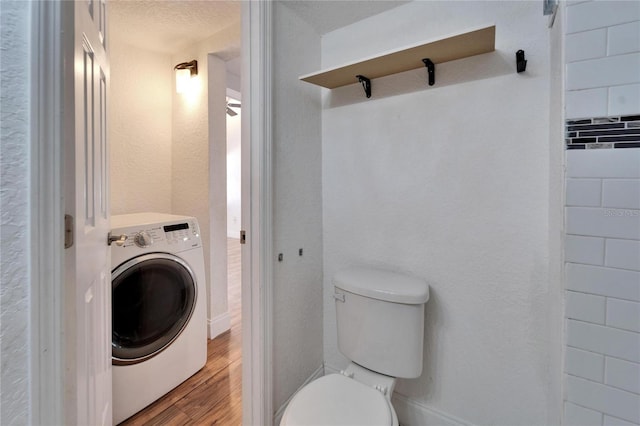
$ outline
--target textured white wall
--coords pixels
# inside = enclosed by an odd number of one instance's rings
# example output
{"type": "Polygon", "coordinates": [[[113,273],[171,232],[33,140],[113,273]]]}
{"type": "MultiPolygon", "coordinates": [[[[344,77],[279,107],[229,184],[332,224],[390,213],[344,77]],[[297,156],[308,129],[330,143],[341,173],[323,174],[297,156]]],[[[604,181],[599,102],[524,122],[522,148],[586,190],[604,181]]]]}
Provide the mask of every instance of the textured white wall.
{"type": "Polygon", "coordinates": [[[320,38],[307,24],[279,2],[274,5],[274,68],[273,111],[274,115],[273,154],[274,189],[273,244],[275,254],[283,253],[283,262],[274,261],[274,354],[274,412],[322,363],[322,277],[321,121],[320,89],[297,80],[298,76],[320,68],[320,38]],[[303,248],[303,257],[298,256],[298,248],[303,248]]]}
{"type": "Polygon", "coordinates": [[[141,49],[114,39],[110,49],[111,81],[109,117],[110,157],[111,214],[122,214],[140,212],[152,212],[171,213],[172,137],[172,97],[174,73],[170,55],[141,49]]]}
{"type": "MultiPolygon", "coordinates": [[[[496,23],[496,52],[436,66],[436,86],[426,86],[426,71],[422,69],[373,80],[373,97],[366,100],[359,84],[325,92],[322,125],[323,162],[324,328],[325,361],[331,368],[340,369],[348,362],[337,351],[332,277],[340,268],[356,264],[371,265],[403,271],[425,278],[431,286],[431,297],[426,310],[424,373],[416,380],[399,380],[397,393],[408,398],[413,411],[437,412],[441,423],[448,417],[475,424],[559,424],[560,418],[560,264],[559,254],[561,217],[552,211],[559,210],[561,152],[550,148],[550,35],[540,2],[413,2],[323,36],[322,43],[322,68],[487,24],[496,23]],[[524,49],[529,60],[527,72],[519,75],[515,69],[515,51],[524,49]]],[[[402,423],[419,414],[407,411],[399,414],[402,423]]]]}
{"type": "Polygon", "coordinates": [[[29,71],[30,41],[30,2],[4,2],[0,3],[0,112],[0,225],[0,275],[2,284],[0,290],[0,424],[29,424],[29,380],[30,368],[29,341],[30,337],[29,322],[29,239],[30,209],[29,204],[30,132],[29,71]]]}
{"type": "MultiPolygon", "coordinates": [[[[565,391],[564,423],[568,425],[640,425],[640,289],[640,148],[567,150],[566,209],[566,319],[567,333],[565,367],[565,391]]],[[[567,4],[566,47],[566,114],[567,118],[594,118],[624,115],[640,115],[640,2],[592,1],[567,4]]],[[[640,125],[640,119],[628,124],[640,125]]]]}

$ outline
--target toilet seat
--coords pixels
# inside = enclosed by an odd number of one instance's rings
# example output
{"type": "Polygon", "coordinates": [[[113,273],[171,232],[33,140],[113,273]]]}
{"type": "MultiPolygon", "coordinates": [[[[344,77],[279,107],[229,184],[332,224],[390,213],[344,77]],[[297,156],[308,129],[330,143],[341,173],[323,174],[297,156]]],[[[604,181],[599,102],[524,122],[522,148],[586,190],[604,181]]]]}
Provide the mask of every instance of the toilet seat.
{"type": "Polygon", "coordinates": [[[279,426],[316,425],[348,426],[363,425],[379,425],[390,426],[395,423],[396,416],[388,399],[379,391],[352,379],[339,374],[332,374],[322,377],[312,382],[300,390],[288,404],[279,426]]]}

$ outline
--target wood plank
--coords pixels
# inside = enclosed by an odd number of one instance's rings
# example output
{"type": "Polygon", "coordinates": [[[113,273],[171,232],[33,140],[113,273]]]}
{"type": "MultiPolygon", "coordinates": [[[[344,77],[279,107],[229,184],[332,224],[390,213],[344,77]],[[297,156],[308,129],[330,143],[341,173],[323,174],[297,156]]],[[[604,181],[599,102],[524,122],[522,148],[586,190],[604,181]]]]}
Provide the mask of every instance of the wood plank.
{"type": "Polygon", "coordinates": [[[423,43],[399,50],[332,69],[300,77],[301,80],[327,88],[331,89],[359,82],[355,75],[362,75],[370,79],[376,78],[424,67],[423,58],[429,58],[436,64],[464,58],[494,51],[495,47],[495,25],[479,29],[429,42],[423,43]]]}

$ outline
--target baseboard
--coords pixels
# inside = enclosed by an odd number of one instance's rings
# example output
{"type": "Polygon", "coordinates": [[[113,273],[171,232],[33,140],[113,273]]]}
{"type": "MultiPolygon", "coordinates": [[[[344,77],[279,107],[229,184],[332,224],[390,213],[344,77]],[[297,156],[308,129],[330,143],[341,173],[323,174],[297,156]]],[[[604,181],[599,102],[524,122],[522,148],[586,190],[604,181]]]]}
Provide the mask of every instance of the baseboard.
{"type": "MultiPolygon", "coordinates": [[[[401,426],[422,426],[427,425],[450,426],[472,426],[472,424],[457,418],[456,417],[432,408],[422,403],[394,391],[392,398],[392,403],[398,417],[401,426]]],[[[341,369],[325,364],[324,368],[325,374],[339,373],[341,369]]]]}
{"type": "Polygon", "coordinates": [[[231,321],[229,312],[225,312],[225,313],[217,316],[212,319],[208,319],[207,322],[208,338],[213,339],[231,328],[230,319],[231,321]]]}
{"type": "Polygon", "coordinates": [[[278,426],[280,423],[282,417],[287,406],[293,397],[305,386],[314,380],[325,375],[324,365],[320,365],[305,381],[285,402],[276,412],[274,416],[274,426],[278,426]]]}

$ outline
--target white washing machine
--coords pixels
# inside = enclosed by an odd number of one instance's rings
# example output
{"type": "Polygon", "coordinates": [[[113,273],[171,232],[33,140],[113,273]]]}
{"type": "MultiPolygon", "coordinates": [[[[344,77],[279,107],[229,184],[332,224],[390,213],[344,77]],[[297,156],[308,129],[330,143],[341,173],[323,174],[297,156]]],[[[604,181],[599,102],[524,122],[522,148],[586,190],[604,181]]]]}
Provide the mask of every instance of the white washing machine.
{"type": "Polygon", "coordinates": [[[114,242],[111,246],[112,264],[112,353],[113,375],[113,422],[118,424],[161,397],[205,366],[207,353],[206,316],[206,294],[203,250],[197,220],[192,217],[152,213],[139,213],[112,216],[112,236],[127,235],[127,239],[120,245],[114,242]]]}

